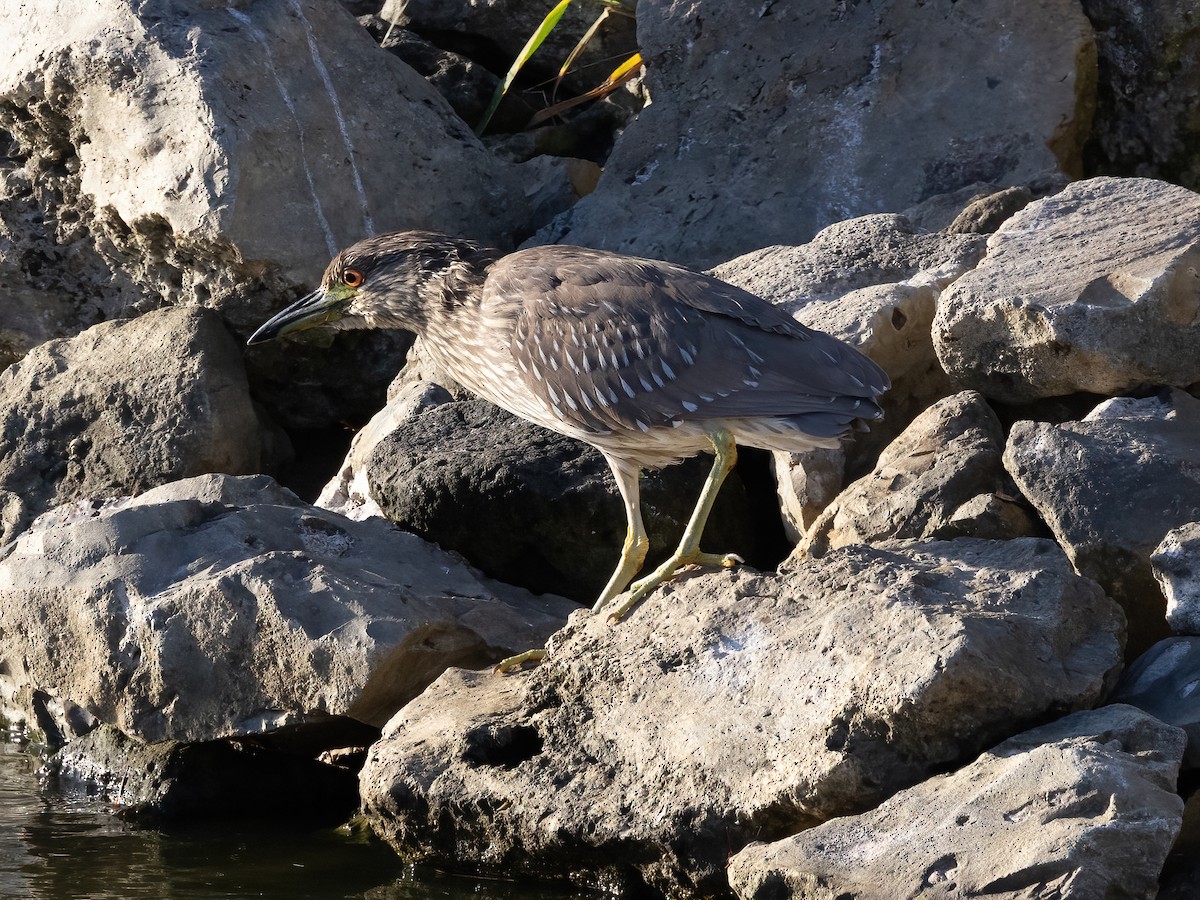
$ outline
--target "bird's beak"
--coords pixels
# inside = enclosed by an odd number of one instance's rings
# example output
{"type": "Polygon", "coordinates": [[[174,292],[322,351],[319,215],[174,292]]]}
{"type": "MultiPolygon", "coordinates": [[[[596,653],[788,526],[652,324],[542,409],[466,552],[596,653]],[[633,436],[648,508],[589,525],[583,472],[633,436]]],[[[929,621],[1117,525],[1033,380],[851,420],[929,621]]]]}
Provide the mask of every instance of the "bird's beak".
{"type": "Polygon", "coordinates": [[[256,330],[248,340],[247,345],[256,345],[280,336],[322,325],[341,318],[352,294],[332,288],[328,289],[320,288],[296,302],[271,318],[256,330]]]}

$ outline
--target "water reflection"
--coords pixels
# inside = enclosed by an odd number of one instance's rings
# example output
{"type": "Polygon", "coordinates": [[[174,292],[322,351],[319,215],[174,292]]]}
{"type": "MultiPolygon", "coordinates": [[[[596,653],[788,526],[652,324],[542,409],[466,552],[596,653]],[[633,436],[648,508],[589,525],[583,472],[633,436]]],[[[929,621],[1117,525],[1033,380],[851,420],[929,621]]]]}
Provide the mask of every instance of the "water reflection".
{"type": "Polygon", "coordinates": [[[44,900],[139,900],[188,900],[261,897],[312,900],[359,897],[368,900],[424,900],[428,898],[546,900],[572,900],[592,895],[545,887],[449,876],[404,865],[392,851],[371,836],[342,829],[297,831],[285,827],[208,825],[164,831],[126,823],[112,816],[103,806],[85,798],[66,796],[52,786],[40,787],[35,773],[40,762],[16,745],[0,740],[0,898],[44,900]]]}

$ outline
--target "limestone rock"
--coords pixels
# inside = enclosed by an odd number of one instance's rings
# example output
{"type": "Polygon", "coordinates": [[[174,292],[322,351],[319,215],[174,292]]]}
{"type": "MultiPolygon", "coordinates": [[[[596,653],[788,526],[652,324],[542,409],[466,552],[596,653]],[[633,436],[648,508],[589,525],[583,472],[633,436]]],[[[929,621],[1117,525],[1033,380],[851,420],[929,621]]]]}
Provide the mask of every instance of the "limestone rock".
{"type": "Polygon", "coordinates": [[[835,547],[893,539],[974,537],[1002,539],[1035,534],[1035,526],[1030,516],[1014,501],[1002,461],[1004,438],[1000,423],[982,396],[975,392],[962,392],[939,402],[918,417],[882,454],[873,472],[847,487],[813,524],[797,552],[819,556],[835,547]]]}
{"type": "MultiPolygon", "coordinates": [[[[607,462],[595,448],[524,421],[482,400],[475,399],[422,409],[377,442],[365,467],[369,492],[386,516],[398,525],[461,555],[491,576],[539,592],[549,591],[591,605],[615,570],[626,531],[624,507],[607,462]]],[[[679,541],[712,463],[707,454],[642,478],[642,511],[652,548],[646,566],[666,557],[679,541]]],[[[764,528],[756,520],[736,469],[722,490],[705,533],[705,545],[757,561],[764,528]]]]}
{"type": "Polygon", "coordinates": [[[967,540],[846,548],[770,575],[733,573],[685,575],[654,593],[615,628],[594,616],[578,613],[551,641],[549,659],[527,674],[503,679],[452,669],[388,723],[360,776],[365,811],[375,831],[407,855],[562,878],[572,871],[613,886],[641,879],[670,896],[710,895],[726,890],[726,858],[752,839],[778,839],[833,816],[853,814],[1037,721],[1097,702],[1120,664],[1121,614],[1092,581],[1076,576],[1052,542],[1029,539],[1000,542],[967,540]]]}
{"type": "Polygon", "coordinates": [[[1096,178],[1072,184],[1052,197],[1033,203],[1006,221],[988,241],[988,255],[977,267],[953,284],[940,300],[933,330],[935,347],[944,369],[963,384],[996,399],[1013,404],[1081,391],[1113,395],[1146,385],[1187,386],[1200,380],[1200,195],[1175,185],[1143,179],[1096,178]]]}
{"type": "Polygon", "coordinates": [[[1141,709],[1163,721],[1182,728],[1189,738],[1185,762],[1188,769],[1200,769],[1200,695],[1195,691],[1200,679],[1200,637],[1172,637],[1157,643],[1131,663],[1123,673],[1110,699],[1113,703],[1126,703],[1141,709]]]}
{"type": "Polygon", "coordinates": [[[760,246],[801,243],[830,223],[869,213],[901,210],[929,196],[977,182],[1024,185],[1061,171],[1076,172],[1090,122],[1096,55],[1091,28],[1076,4],[1065,0],[988,1],[967,11],[952,3],[850,5],[834,9],[802,4],[747,5],[713,0],[642,0],[638,7],[638,44],[648,63],[645,79],[652,101],[620,136],[596,190],[540,233],[537,240],[589,245],[708,267],[760,246]]]}
{"type": "MultiPolygon", "coordinates": [[[[488,581],[445,552],[378,519],[358,523],[303,503],[265,476],[238,479],[219,475],[179,481],[100,509],[52,513],[4,549],[0,566],[0,697],[13,697],[16,707],[5,716],[30,721],[37,690],[142,740],[196,740],[266,731],[284,724],[344,715],[378,726],[451,664],[480,666],[542,643],[575,605],[488,581]]],[[[69,721],[58,724],[68,736],[73,730],[69,721]]]]}
{"type": "Polygon", "coordinates": [[[730,860],[729,879],[742,900],[927,897],[986,897],[1004,900],[1043,897],[1083,900],[1098,898],[1154,898],[1162,865],[1182,820],[1182,801],[1174,791],[1183,744],[1181,731],[1126,706],[1077,713],[1008,740],[953,774],[939,776],[900,793],[868,813],[832,821],[777,843],[751,845],[730,860]]]}
{"type": "Polygon", "coordinates": [[[336,0],[271,0],[254,4],[197,4],[173,0],[147,11],[127,0],[98,3],[61,0],[49,7],[8,6],[2,18],[5,32],[23,35],[0,60],[0,92],[12,106],[4,118],[29,160],[58,153],[63,170],[43,188],[64,205],[72,200],[110,246],[100,248],[124,263],[127,251],[144,251],[147,259],[129,273],[160,287],[165,297],[193,299],[196,287],[234,289],[231,266],[276,264],[292,284],[314,284],[332,253],[375,231],[421,226],[470,233],[481,239],[503,239],[519,223],[524,197],[516,171],[492,158],[423,78],[378,47],[336,0]],[[216,285],[187,265],[198,260],[221,263],[230,271],[216,285]],[[380,127],[386,121],[404,121],[401,129],[380,127]]]}
{"type": "Polygon", "coordinates": [[[130,320],[100,324],[71,339],[47,342],[0,375],[0,543],[13,539],[35,516],[55,505],[86,497],[109,497],[137,493],[166,482],[210,472],[251,473],[276,464],[288,448],[260,419],[251,400],[238,346],[214,313],[203,310],[168,309],[130,320]]]}
{"type": "Polygon", "coordinates": [[[1200,551],[1200,522],[1189,522],[1169,531],[1150,558],[1153,573],[1167,601],[1166,621],[1177,634],[1200,635],[1200,551]]]}
{"type": "Polygon", "coordinates": [[[1169,530],[1200,518],[1200,475],[1194,461],[1200,457],[1200,401],[1178,390],[1143,400],[1107,404],[1083,421],[1054,424],[1018,421],[1010,431],[1003,462],[1024,496],[1033,504],[1079,572],[1096,580],[1124,608],[1130,624],[1130,652],[1135,655],[1167,635],[1163,594],[1155,580],[1150,558],[1169,530]]]}

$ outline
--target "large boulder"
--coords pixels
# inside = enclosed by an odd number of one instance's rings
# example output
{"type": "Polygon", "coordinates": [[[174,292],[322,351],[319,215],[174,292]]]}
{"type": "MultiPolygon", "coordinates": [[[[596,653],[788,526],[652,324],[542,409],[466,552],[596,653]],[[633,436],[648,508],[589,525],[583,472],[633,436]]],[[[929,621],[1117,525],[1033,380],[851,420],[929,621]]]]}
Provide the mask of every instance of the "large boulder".
{"type": "Polygon", "coordinates": [[[286,440],[262,421],[251,399],[238,345],[213,312],[194,309],[165,309],[131,320],[102,323],[71,339],[49,341],[0,374],[0,543],[10,540],[36,516],[50,507],[78,499],[135,494],[174,480],[212,472],[247,474],[275,466],[288,451],[286,440]]]}
{"type": "Polygon", "coordinates": [[[1142,400],[1119,399],[1105,402],[1083,420],[1055,424],[1020,420],[1011,428],[1003,462],[1024,496],[1033,504],[1079,572],[1097,581],[1125,610],[1129,623],[1129,651],[1134,656],[1168,634],[1163,593],[1155,579],[1151,558],[1168,531],[1200,518],[1200,474],[1194,461],[1200,457],[1200,400],[1176,390],[1142,400]]]}
{"type": "Polygon", "coordinates": [[[1115,706],[1096,711],[1081,712],[1009,739],[953,774],[940,776],[902,792],[868,813],[836,820],[775,843],[748,846],[730,861],[729,879],[742,900],[834,900],[839,897],[986,897],[1004,900],[1044,897],[1082,900],[1155,897],[1159,873],[1182,822],[1183,804],[1175,789],[1184,742],[1182,732],[1128,706],[1115,706]]]}
{"type": "Polygon", "coordinates": [[[450,665],[481,666],[542,643],[575,606],[562,598],[541,597],[484,579],[460,560],[378,519],[357,523],[304,503],[266,477],[209,476],[180,481],[98,510],[50,514],[5,549],[0,566],[0,695],[10,699],[4,717],[34,723],[39,713],[63,711],[56,725],[67,737],[96,722],[112,724],[140,740],[197,740],[267,731],[282,725],[345,715],[378,727],[450,665]]]}
{"type": "Polygon", "coordinates": [[[967,540],[846,548],[768,576],[738,572],[684,576],[658,590],[615,628],[596,615],[578,614],[552,640],[548,659],[527,675],[502,680],[453,668],[389,722],[361,774],[364,809],[374,829],[404,854],[560,878],[574,872],[612,885],[643,881],[675,897],[726,891],[725,860],[752,839],[778,839],[833,816],[854,814],[1032,724],[1094,703],[1104,694],[1121,662],[1120,610],[1091,581],[1078,577],[1052,542],[1030,539],[1000,542],[967,540]]]}
{"type": "Polygon", "coordinates": [[[638,43],[647,62],[645,79],[652,101],[620,136],[596,190],[540,233],[539,240],[592,245],[706,267],[764,245],[801,243],[830,223],[866,213],[902,210],[927,197],[977,182],[1027,184],[1062,171],[1076,172],[1090,124],[1095,78],[1095,47],[1090,25],[1072,0],[985,0],[966,9],[949,1],[919,4],[891,2],[830,8],[808,4],[749,5],[718,0],[643,0],[638,6],[638,43]]]}
{"type": "Polygon", "coordinates": [[[837,546],[893,539],[976,537],[1002,539],[1035,534],[1034,522],[1012,495],[1002,461],[1004,437],[1000,422],[983,397],[975,392],[962,392],[932,405],[884,450],[872,472],[848,486],[809,528],[799,552],[820,555],[837,546]]]}
{"type": "Polygon", "coordinates": [[[1033,203],[1012,217],[988,240],[988,254],[979,265],[954,283],[940,300],[933,330],[935,347],[944,369],[963,384],[1004,402],[1017,403],[1082,391],[1113,395],[1148,385],[1187,386],[1200,380],[1200,197],[1186,188],[1147,179],[1097,178],[1072,184],[1056,195],[1033,203]]]}

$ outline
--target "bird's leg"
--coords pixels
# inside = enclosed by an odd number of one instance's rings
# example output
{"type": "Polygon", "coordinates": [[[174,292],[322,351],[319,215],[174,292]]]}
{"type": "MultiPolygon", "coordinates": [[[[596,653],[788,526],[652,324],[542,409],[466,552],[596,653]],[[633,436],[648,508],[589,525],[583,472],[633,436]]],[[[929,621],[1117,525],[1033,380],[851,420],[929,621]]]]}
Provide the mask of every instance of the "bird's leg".
{"type": "MultiPolygon", "coordinates": [[[[599,611],[621,592],[643,565],[649,544],[640,512],[640,472],[637,466],[606,455],[624,503],[627,519],[627,531],[618,565],[592,610],[593,614],[599,611]]],[[[513,671],[528,662],[542,661],[547,651],[543,648],[529,650],[504,659],[494,667],[494,672],[503,673],[513,671]]]]}
{"type": "Polygon", "coordinates": [[[720,429],[709,433],[709,439],[715,455],[713,465],[679,545],[671,557],[646,577],[634,583],[629,593],[620,603],[609,609],[609,621],[617,621],[658,585],[672,577],[680,567],[696,563],[731,567],[741,561],[736,555],[703,554],[699,549],[700,539],[723,481],[735,465],[737,456],[735,439],[726,429],[720,429]]]}
{"type": "Polygon", "coordinates": [[[627,520],[627,530],[619,564],[593,607],[592,612],[597,613],[623,591],[635,574],[641,569],[648,551],[649,544],[640,511],[640,472],[636,466],[609,456],[605,454],[612,470],[624,503],[627,520]]]}

